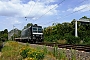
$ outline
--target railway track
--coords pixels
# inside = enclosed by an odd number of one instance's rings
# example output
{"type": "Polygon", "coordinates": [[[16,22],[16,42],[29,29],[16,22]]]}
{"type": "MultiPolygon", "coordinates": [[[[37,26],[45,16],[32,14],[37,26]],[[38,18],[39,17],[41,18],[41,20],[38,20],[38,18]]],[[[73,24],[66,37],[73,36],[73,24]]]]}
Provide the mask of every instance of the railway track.
{"type": "Polygon", "coordinates": [[[90,52],[90,45],[76,45],[72,44],[74,45],[69,44],[65,44],[53,43],[37,43],[35,44],[41,45],[52,46],[50,47],[58,46],[60,48],[73,49],[81,51],[90,52]]]}

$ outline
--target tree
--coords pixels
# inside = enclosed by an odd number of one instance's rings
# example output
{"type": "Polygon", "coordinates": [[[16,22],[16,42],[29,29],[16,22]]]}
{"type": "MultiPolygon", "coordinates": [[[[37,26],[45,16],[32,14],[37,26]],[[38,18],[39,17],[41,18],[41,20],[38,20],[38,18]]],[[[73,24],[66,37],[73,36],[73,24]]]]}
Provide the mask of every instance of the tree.
{"type": "Polygon", "coordinates": [[[7,41],[8,39],[8,30],[6,28],[4,31],[0,31],[0,37],[1,41],[7,41]]]}
{"type": "Polygon", "coordinates": [[[28,23],[25,27],[24,25],[24,29],[28,28],[29,27],[34,25],[32,23],[28,23]]]}
{"type": "Polygon", "coordinates": [[[87,16],[82,16],[84,17],[80,18],[81,19],[88,19],[87,16]]]}
{"type": "MultiPolygon", "coordinates": [[[[82,25],[81,22],[77,22],[78,38],[77,37],[75,37],[75,19],[72,20],[69,24],[68,22],[65,22],[61,24],[60,23],[53,23],[53,25],[45,28],[44,28],[44,37],[46,41],[52,41],[53,42],[53,41],[56,41],[61,39],[64,40],[65,39],[67,41],[67,43],[69,43],[69,44],[74,44],[75,43],[75,44],[79,44],[80,43],[80,40],[83,40],[86,44],[88,40],[90,42],[89,40],[90,38],[89,38],[90,37],[90,24],[85,23],[85,25],[82,25]],[[86,37],[87,37],[87,38],[86,37]],[[86,39],[85,38],[86,38],[86,39]]],[[[86,20],[86,19],[89,19],[90,20],[90,18],[88,18],[87,16],[85,16],[79,19],[85,19],[86,20]]]]}
{"type": "Polygon", "coordinates": [[[8,35],[8,30],[6,29],[5,28],[4,33],[7,33],[8,35]]]}

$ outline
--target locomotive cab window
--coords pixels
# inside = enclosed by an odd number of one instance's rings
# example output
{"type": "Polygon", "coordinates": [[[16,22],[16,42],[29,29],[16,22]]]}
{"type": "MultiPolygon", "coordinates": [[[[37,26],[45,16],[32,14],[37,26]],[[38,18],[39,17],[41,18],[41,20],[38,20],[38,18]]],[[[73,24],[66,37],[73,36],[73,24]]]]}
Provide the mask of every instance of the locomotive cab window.
{"type": "Polygon", "coordinates": [[[42,28],[38,28],[38,33],[42,33],[42,28]]]}
{"type": "Polygon", "coordinates": [[[33,27],[32,30],[34,33],[37,33],[37,27],[33,27]]]}

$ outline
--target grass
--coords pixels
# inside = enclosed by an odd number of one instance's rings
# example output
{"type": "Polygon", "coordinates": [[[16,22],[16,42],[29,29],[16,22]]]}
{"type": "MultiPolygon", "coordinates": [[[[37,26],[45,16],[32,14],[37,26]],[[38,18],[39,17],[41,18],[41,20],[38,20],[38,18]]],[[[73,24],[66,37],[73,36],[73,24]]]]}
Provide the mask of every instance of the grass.
{"type": "Polygon", "coordinates": [[[48,53],[48,52],[45,46],[44,45],[44,49],[41,50],[40,47],[34,48],[30,47],[28,43],[26,43],[26,45],[19,44],[18,42],[13,41],[9,41],[5,42],[5,44],[1,51],[2,53],[1,57],[0,55],[0,60],[46,60],[48,55],[48,59],[50,59],[52,57],[54,60],[55,58],[52,53],[48,53]]]}
{"type": "Polygon", "coordinates": [[[2,54],[0,58],[2,60],[6,60],[7,57],[7,60],[22,60],[22,56],[21,58],[19,51],[19,48],[21,48],[21,44],[20,46],[17,42],[7,41],[9,42],[6,42],[4,47],[3,47],[1,51],[2,53],[2,54]]]}
{"type": "MultiPolygon", "coordinates": [[[[18,42],[12,41],[8,41],[6,42],[5,43],[5,44],[1,51],[2,55],[1,53],[0,60],[69,60],[66,54],[66,49],[62,49],[58,50],[58,46],[56,45],[54,45],[54,47],[53,52],[49,51],[48,50],[46,46],[42,46],[44,47],[42,48],[38,46],[37,48],[33,47],[35,48],[31,47],[27,42],[26,45],[19,44],[18,42]]],[[[70,51],[71,56],[71,60],[76,60],[76,51],[72,49],[70,51]]]]}

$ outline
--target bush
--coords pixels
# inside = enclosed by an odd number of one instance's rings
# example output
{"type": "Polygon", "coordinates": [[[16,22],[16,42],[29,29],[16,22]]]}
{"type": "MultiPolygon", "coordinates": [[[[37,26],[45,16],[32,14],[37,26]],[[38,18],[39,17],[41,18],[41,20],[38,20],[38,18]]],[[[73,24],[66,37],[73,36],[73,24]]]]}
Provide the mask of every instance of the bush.
{"type": "Polygon", "coordinates": [[[86,45],[88,44],[89,46],[90,42],[90,37],[86,37],[85,39],[84,37],[83,44],[87,44],[86,45]]]}
{"type": "Polygon", "coordinates": [[[20,54],[23,58],[27,59],[25,58],[29,59],[30,58],[34,60],[34,59],[39,60],[43,59],[44,57],[44,52],[39,50],[34,49],[29,47],[22,47],[20,50],[20,54]]]}
{"type": "Polygon", "coordinates": [[[29,46],[27,45],[29,44],[24,45],[17,43],[19,42],[12,41],[9,41],[5,42],[5,45],[2,50],[1,49],[2,54],[0,58],[2,60],[6,60],[7,57],[7,60],[25,60],[23,59],[30,60],[42,60],[43,59],[45,54],[44,51],[39,50],[31,47],[29,46]]]}
{"type": "Polygon", "coordinates": [[[51,35],[49,36],[45,36],[44,39],[46,42],[57,42],[55,41],[59,40],[59,36],[57,35],[51,35]]]}
{"type": "Polygon", "coordinates": [[[3,43],[4,42],[0,41],[0,52],[3,47],[3,43]]]}
{"type": "Polygon", "coordinates": [[[80,43],[80,39],[81,38],[77,37],[71,35],[69,35],[64,38],[67,40],[67,44],[79,44],[80,43]]]}

